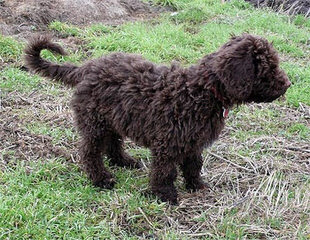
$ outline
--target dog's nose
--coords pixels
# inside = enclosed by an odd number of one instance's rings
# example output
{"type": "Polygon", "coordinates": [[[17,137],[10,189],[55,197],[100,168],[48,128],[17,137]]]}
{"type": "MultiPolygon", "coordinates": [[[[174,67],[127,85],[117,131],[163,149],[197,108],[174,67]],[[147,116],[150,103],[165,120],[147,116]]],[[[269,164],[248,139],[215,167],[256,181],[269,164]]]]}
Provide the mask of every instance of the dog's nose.
{"type": "Polygon", "coordinates": [[[287,81],[285,83],[285,87],[289,88],[291,86],[291,82],[287,79],[287,81]]]}

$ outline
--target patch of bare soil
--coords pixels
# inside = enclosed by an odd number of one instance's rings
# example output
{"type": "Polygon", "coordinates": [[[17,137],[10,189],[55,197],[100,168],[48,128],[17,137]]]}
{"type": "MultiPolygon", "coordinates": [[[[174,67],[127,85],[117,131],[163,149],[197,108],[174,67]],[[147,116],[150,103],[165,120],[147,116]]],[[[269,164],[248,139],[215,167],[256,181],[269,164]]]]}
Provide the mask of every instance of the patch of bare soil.
{"type": "Polygon", "coordinates": [[[0,0],[0,33],[7,35],[16,35],[23,32],[27,32],[35,30],[45,30],[49,23],[56,20],[75,24],[88,24],[98,22],[102,22],[108,24],[118,24],[123,22],[151,16],[163,11],[163,8],[159,7],[154,7],[147,3],[137,0],[53,0],[49,1],[39,0],[0,0]]]}
{"type": "Polygon", "coordinates": [[[306,16],[306,17],[310,17],[310,0],[245,0],[253,4],[254,6],[259,7],[263,7],[265,6],[270,7],[276,10],[277,11],[286,12],[291,15],[300,14],[302,14],[306,16]]]}

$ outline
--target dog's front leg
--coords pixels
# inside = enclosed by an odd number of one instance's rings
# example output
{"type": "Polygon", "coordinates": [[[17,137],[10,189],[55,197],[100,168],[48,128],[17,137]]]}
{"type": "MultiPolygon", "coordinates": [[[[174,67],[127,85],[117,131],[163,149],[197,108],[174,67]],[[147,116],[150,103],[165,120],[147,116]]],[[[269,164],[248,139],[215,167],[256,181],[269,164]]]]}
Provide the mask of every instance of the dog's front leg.
{"type": "Polygon", "coordinates": [[[159,152],[153,152],[153,160],[151,165],[150,176],[150,183],[152,192],[157,196],[163,201],[167,201],[173,204],[177,204],[177,191],[174,185],[174,181],[176,180],[177,174],[176,163],[177,159],[173,157],[162,154],[159,152]]]}
{"type": "Polygon", "coordinates": [[[196,191],[202,189],[204,189],[207,185],[203,181],[201,175],[201,171],[203,163],[201,152],[200,150],[199,152],[195,152],[187,155],[184,159],[183,163],[181,165],[181,169],[183,173],[184,179],[185,177],[186,188],[189,190],[196,191]]]}

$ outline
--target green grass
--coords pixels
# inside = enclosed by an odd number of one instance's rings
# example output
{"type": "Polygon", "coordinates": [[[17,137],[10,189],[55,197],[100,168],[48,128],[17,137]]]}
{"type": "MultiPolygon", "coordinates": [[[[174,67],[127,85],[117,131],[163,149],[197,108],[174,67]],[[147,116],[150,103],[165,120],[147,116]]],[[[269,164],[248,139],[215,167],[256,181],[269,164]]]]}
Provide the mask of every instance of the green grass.
{"type": "Polygon", "coordinates": [[[41,80],[40,77],[31,75],[17,68],[11,67],[7,67],[0,72],[0,80],[1,78],[0,85],[0,89],[3,91],[12,91],[16,90],[22,92],[27,92],[31,91],[36,88],[40,88],[40,84],[41,80]]]}
{"type": "Polygon", "coordinates": [[[134,53],[139,53],[151,60],[157,62],[169,62],[175,59],[181,61],[186,62],[190,59],[195,60],[199,53],[189,47],[193,45],[191,34],[184,31],[183,26],[173,25],[166,27],[169,22],[166,21],[156,24],[150,28],[149,23],[130,23],[125,26],[120,27],[101,37],[90,37],[89,42],[89,48],[91,48],[94,53],[95,58],[105,53],[116,51],[122,51],[134,53]],[[162,38],[162,42],[158,40],[162,38]]]}
{"type": "Polygon", "coordinates": [[[0,34],[0,63],[6,63],[20,61],[20,59],[23,47],[23,44],[17,41],[12,38],[8,37],[4,37],[4,36],[0,34]]]}
{"type": "MultiPolygon", "coordinates": [[[[76,165],[61,158],[38,157],[36,151],[22,152],[30,159],[41,159],[31,162],[15,158],[18,151],[32,135],[50,137],[53,145],[73,146],[78,140],[66,108],[70,98],[70,91],[23,71],[18,67],[23,65],[21,52],[26,43],[0,34],[0,88],[4,111],[0,111],[0,123],[9,128],[14,115],[18,120],[15,129],[23,129],[31,134],[16,144],[8,133],[1,144],[8,143],[0,153],[0,239],[193,239],[251,239],[272,238],[309,239],[309,219],[310,209],[308,205],[310,180],[305,159],[310,130],[306,112],[310,104],[310,53],[309,49],[310,29],[309,19],[278,14],[266,9],[256,9],[247,3],[235,0],[223,4],[218,0],[153,0],[157,4],[171,7],[176,11],[163,13],[158,18],[126,23],[115,27],[98,24],[81,27],[55,21],[49,25],[49,30],[61,38],[69,37],[78,40],[76,45],[69,45],[69,56],[55,56],[46,50],[41,54],[48,60],[62,63],[68,61],[79,64],[85,60],[116,51],[142,54],[146,58],[157,63],[168,64],[175,59],[185,66],[196,63],[201,57],[214,51],[229,39],[231,35],[246,32],[263,36],[272,42],[282,58],[281,66],[287,73],[293,84],[286,94],[286,100],[276,101],[273,105],[253,106],[242,106],[231,111],[227,124],[226,132],[210,151],[224,159],[217,159],[211,154],[205,156],[204,176],[213,189],[203,194],[187,194],[182,183],[178,182],[182,202],[180,207],[170,207],[147,194],[148,180],[148,170],[129,170],[110,167],[117,181],[113,191],[100,191],[93,187],[76,165]],[[19,104],[17,95],[29,100],[36,106],[19,104]],[[32,91],[47,97],[31,96],[32,91]],[[68,118],[62,118],[58,116],[65,113],[68,118]]],[[[127,143],[126,150],[132,155],[149,165],[151,151],[127,143]]],[[[10,134],[22,134],[16,130],[10,134]]]]}
{"type": "Polygon", "coordinates": [[[292,125],[291,125],[289,129],[288,130],[288,134],[298,134],[300,138],[305,139],[303,140],[307,140],[310,139],[310,130],[309,126],[305,126],[307,125],[300,123],[296,123],[292,125]]]}
{"type": "Polygon", "coordinates": [[[306,16],[301,15],[297,15],[294,20],[294,24],[298,26],[305,27],[306,27],[310,28],[310,22],[309,18],[304,17],[306,16]]]}
{"type": "Polygon", "coordinates": [[[79,34],[79,28],[75,26],[68,24],[57,21],[53,21],[49,26],[50,31],[51,30],[55,30],[55,31],[63,33],[63,37],[74,36],[78,36],[79,34]]]}
{"type": "Polygon", "coordinates": [[[289,103],[297,107],[299,106],[299,103],[303,103],[307,105],[310,105],[310,69],[309,64],[310,63],[297,65],[297,64],[289,62],[285,62],[283,65],[283,69],[287,72],[289,78],[293,84],[293,86],[292,87],[288,89],[287,94],[286,93],[288,103],[289,103]]]}
{"type": "Polygon", "coordinates": [[[124,184],[117,185],[113,191],[99,191],[88,184],[86,177],[73,165],[64,164],[61,159],[51,159],[53,160],[34,163],[26,167],[20,165],[13,169],[8,169],[0,174],[0,195],[2,200],[0,204],[0,224],[1,228],[0,239],[86,239],[90,238],[111,239],[135,239],[135,231],[140,231],[152,233],[152,229],[144,223],[144,213],[152,222],[153,228],[159,228],[158,218],[163,212],[163,206],[142,195],[140,191],[134,187],[132,172],[127,171],[116,174],[124,184]]]}
{"type": "Polygon", "coordinates": [[[171,16],[171,19],[177,24],[188,22],[188,23],[197,24],[201,23],[209,19],[212,15],[212,13],[200,8],[196,7],[192,7],[192,8],[185,9],[178,13],[175,13],[177,14],[171,16]]]}
{"type": "Polygon", "coordinates": [[[48,136],[52,137],[52,142],[55,144],[60,144],[63,140],[76,141],[76,135],[72,130],[72,129],[57,127],[52,127],[41,122],[31,122],[33,123],[27,125],[26,128],[28,130],[32,133],[35,134],[48,136]]]}

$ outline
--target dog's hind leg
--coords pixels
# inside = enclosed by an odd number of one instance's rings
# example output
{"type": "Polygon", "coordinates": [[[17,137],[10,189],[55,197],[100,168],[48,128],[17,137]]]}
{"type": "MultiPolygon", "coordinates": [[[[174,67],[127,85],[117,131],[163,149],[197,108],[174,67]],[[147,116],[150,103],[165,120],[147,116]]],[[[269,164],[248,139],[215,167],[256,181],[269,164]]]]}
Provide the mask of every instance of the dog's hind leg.
{"type": "Polygon", "coordinates": [[[88,135],[83,137],[81,144],[80,149],[79,155],[80,153],[81,162],[86,173],[96,187],[111,189],[114,186],[115,182],[113,178],[111,173],[104,167],[104,164],[102,159],[104,139],[97,137],[88,135]]]}
{"type": "Polygon", "coordinates": [[[110,160],[111,164],[113,164],[122,167],[136,168],[140,168],[142,167],[141,163],[136,160],[124,151],[123,146],[123,141],[122,137],[118,134],[114,132],[112,132],[109,136],[106,142],[105,150],[107,155],[110,160]]]}
{"type": "Polygon", "coordinates": [[[79,153],[80,157],[80,161],[86,173],[96,187],[112,189],[115,183],[111,173],[105,168],[102,157],[105,151],[104,147],[106,143],[107,139],[104,137],[106,128],[105,122],[96,120],[94,117],[94,114],[86,114],[83,110],[77,108],[76,113],[77,126],[80,132],[82,139],[80,146],[79,153]]]}
{"type": "Polygon", "coordinates": [[[167,201],[173,204],[177,204],[177,191],[174,185],[174,181],[176,180],[177,174],[177,170],[176,165],[177,159],[170,157],[163,153],[157,152],[153,152],[153,159],[151,167],[150,175],[150,179],[151,191],[156,195],[163,201],[167,201]]]}

